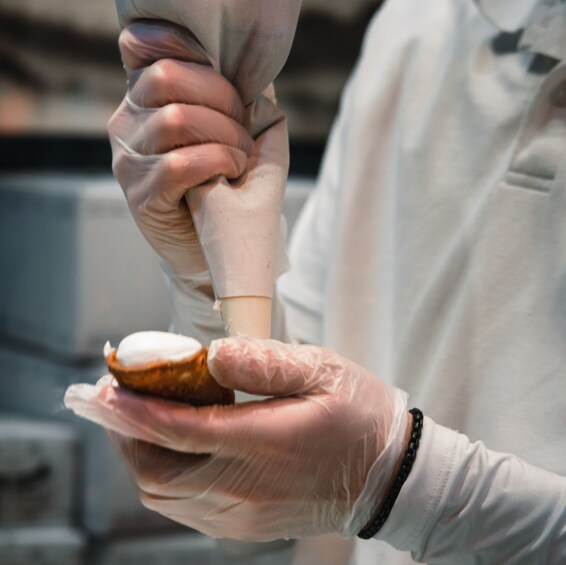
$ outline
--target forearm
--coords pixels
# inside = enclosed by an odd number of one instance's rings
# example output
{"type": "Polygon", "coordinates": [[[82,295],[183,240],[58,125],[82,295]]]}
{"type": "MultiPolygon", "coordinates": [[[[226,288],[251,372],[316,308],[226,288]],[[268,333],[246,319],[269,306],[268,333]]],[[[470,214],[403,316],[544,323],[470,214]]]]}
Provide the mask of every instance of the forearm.
{"type": "Polygon", "coordinates": [[[566,478],[538,469],[511,455],[496,453],[486,449],[482,443],[471,444],[465,436],[438,425],[428,418],[425,423],[417,461],[387,522],[377,537],[402,550],[411,551],[416,560],[431,563],[449,560],[460,563],[561,563],[566,556],[566,478]]]}

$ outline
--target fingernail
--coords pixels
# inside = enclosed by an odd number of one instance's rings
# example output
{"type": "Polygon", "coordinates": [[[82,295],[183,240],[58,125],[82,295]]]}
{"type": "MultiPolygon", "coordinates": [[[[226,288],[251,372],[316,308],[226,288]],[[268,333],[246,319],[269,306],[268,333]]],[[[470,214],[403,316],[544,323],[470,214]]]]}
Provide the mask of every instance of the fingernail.
{"type": "Polygon", "coordinates": [[[224,341],[222,339],[218,339],[211,342],[209,347],[207,359],[209,363],[213,361],[216,356],[218,350],[221,345],[220,341],[224,341]]]}
{"type": "Polygon", "coordinates": [[[65,391],[64,403],[67,408],[74,410],[79,405],[85,402],[89,402],[98,396],[98,389],[94,386],[86,384],[76,384],[71,386],[65,391]]]}

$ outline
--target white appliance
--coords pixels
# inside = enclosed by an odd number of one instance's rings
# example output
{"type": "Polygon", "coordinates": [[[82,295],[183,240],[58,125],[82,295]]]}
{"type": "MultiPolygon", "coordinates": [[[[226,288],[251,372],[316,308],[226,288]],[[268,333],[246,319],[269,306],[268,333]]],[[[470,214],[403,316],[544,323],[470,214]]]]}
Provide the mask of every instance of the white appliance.
{"type": "Polygon", "coordinates": [[[111,176],[89,176],[34,173],[0,177],[0,256],[2,267],[0,279],[0,337],[20,340],[43,348],[69,359],[99,358],[105,340],[119,341],[123,336],[140,329],[166,329],[170,320],[161,272],[154,253],[140,234],[129,212],[121,189],[111,176]]]}
{"type": "Polygon", "coordinates": [[[77,462],[77,438],[71,427],[67,425],[0,414],[0,528],[17,526],[62,525],[70,525],[76,520],[77,462]]]}

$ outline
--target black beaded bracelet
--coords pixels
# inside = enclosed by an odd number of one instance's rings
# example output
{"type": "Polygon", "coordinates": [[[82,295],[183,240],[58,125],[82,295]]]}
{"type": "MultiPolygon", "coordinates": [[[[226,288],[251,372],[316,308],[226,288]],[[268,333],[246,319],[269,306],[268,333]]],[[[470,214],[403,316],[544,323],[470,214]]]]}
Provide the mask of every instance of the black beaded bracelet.
{"type": "Polygon", "coordinates": [[[372,539],[382,527],[388,518],[402,487],[409,475],[415,460],[422,432],[424,418],[422,411],[417,408],[414,408],[409,411],[413,416],[413,421],[411,434],[407,451],[401,465],[398,475],[385,500],[376,516],[358,533],[358,537],[365,539],[372,539]]]}

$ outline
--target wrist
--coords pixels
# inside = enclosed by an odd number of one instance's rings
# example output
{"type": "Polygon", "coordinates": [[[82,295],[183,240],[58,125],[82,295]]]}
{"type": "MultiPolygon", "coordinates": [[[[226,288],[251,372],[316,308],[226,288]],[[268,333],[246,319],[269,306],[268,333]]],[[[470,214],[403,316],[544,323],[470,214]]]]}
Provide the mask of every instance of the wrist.
{"type": "Polygon", "coordinates": [[[409,413],[409,418],[411,422],[410,432],[408,441],[405,441],[405,450],[400,452],[403,454],[401,460],[396,460],[396,466],[397,472],[393,474],[393,479],[388,486],[387,494],[381,504],[378,511],[374,516],[358,534],[361,539],[367,539],[374,537],[384,524],[387,519],[400,492],[412,469],[416,457],[422,431],[424,418],[422,413],[418,408],[413,408],[409,413]]]}
{"type": "Polygon", "coordinates": [[[379,512],[383,505],[388,494],[391,490],[400,471],[402,464],[407,452],[411,436],[411,433],[413,425],[413,416],[411,412],[407,412],[407,419],[402,447],[397,456],[396,462],[392,468],[387,482],[380,492],[381,493],[376,493],[374,506],[371,511],[370,518],[364,525],[363,529],[367,528],[373,519],[379,512]]]}
{"type": "Polygon", "coordinates": [[[396,463],[389,481],[387,485],[386,493],[388,493],[392,487],[401,469],[402,464],[409,447],[414,420],[414,415],[410,412],[408,412],[407,423],[403,445],[402,449],[398,456],[396,463]]]}

